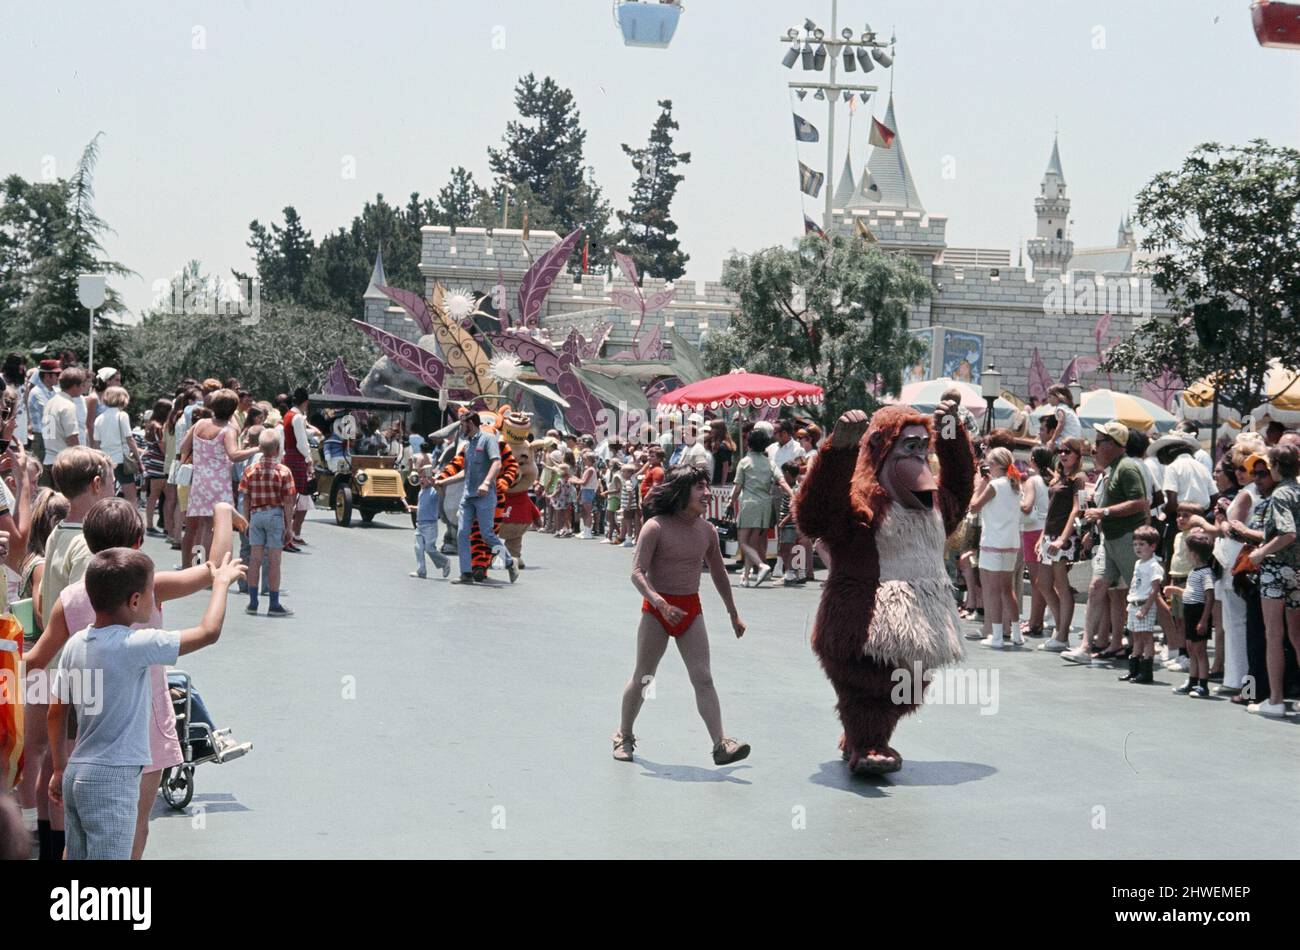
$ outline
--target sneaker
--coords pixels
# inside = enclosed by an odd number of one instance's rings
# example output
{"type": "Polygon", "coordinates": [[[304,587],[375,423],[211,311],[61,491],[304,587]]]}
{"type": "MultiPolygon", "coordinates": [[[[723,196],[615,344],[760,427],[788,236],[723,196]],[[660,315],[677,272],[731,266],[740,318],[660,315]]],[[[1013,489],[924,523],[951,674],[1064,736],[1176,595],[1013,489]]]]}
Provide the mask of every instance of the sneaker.
{"type": "Polygon", "coordinates": [[[1189,698],[1208,698],[1210,694],[1208,689],[1205,685],[1198,684],[1190,690],[1188,694],[1189,698]]]}
{"type": "Polygon", "coordinates": [[[445,579],[449,577],[451,572],[451,565],[449,561],[446,561],[440,568],[442,576],[445,579]]]}
{"type": "Polygon", "coordinates": [[[418,571],[411,571],[408,576],[415,578],[424,579],[427,577],[426,573],[418,571]]]}
{"type": "Polygon", "coordinates": [[[630,538],[622,541],[621,547],[626,548],[635,548],[635,542],[630,538]]]}
{"type": "Polygon", "coordinates": [[[1003,635],[994,635],[981,639],[981,644],[993,649],[1001,649],[1006,645],[1003,635]]]}
{"type": "Polygon", "coordinates": [[[1190,667],[1189,656],[1179,656],[1163,664],[1164,669],[1174,672],[1188,672],[1190,667]]]}
{"type": "Polygon", "coordinates": [[[754,582],[753,586],[758,587],[768,580],[774,569],[768,565],[764,565],[760,570],[754,582]]]}
{"type": "Polygon", "coordinates": [[[475,584],[475,579],[473,573],[462,573],[457,581],[451,583],[470,585],[475,584]]]}
{"type": "Polygon", "coordinates": [[[516,563],[513,560],[507,564],[506,568],[510,581],[513,585],[517,580],[519,575],[519,570],[516,563]]]}
{"type": "Polygon", "coordinates": [[[1189,695],[1197,685],[1193,680],[1189,679],[1178,687],[1173,687],[1171,691],[1176,694],[1183,695],[1189,695]]]}
{"type": "Polygon", "coordinates": [[[1069,662],[1084,665],[1090,665],[1092,661],[1091,655],[1081,647],[1069,649],[1060,653],[1061,658],[1069,662]]]}
{"type": "Polygon", "coordinates": [[[259,609],[258,607],[249,605],[245,607],[245,613],[254,616],[258,615],[259,609]]]}
{"type": "Polygon", "coordinates": [[[1041,651],[1059,653],[1063,654],[1070,650],[1069,644],[1053,638],[1039,645],[1038,649],[1041,651]]]}
{"type": "Polygon", "coordinates": [[[1017,633],[1013,633],[1011,643],[1013,647],[1019,648],[1025,646],[1025,640],[1024,636],[1017,633]]]}
{"type": "Polygon", "coordinates": [[[293,611],[281,605],[268,608],[267,617],[290,617],[294,615],[293,611]]]}
{"type": "Polygon", "coordinates": [[[1266,701],[1258,703],[1252,703],[1247,706],[1247,712],[1249,713],[1271,718],[1281,718],[1285,716],[1286,711],[1286,707],[1284,703],[1273,703],[1266,701]]]}
{"type": "Polygon", "coordinates": [[[633,756],[636,740],[635,736],[631,735],[624,737],[621,732],[616,732],[613,737],[613,758],[618,761],[625,762],[634,762],[633,756]]]}
{"type": "Polygon", "coordinates": [[[737,743],[734,739],[724,738],[713,749],[713,760],[716,765],[723,765],[742,760],[748,756],[751,750],[750,746],[745,743],[737,743]]]}
{"type": "Polygon", "coordinates": [[[979,641],[983,641],[985,638],[980,630],[976,629],[976,630],[969,631],[964,634],[964,638],[968,640],[979,641]]]}

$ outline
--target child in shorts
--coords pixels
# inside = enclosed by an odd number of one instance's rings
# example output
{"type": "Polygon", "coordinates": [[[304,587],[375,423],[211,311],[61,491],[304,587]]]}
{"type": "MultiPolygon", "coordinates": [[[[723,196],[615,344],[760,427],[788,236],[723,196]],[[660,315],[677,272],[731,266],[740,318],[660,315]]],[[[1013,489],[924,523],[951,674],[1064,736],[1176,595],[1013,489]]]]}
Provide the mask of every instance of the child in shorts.
{"type": "Polygon", "coordinates": [[[640,524],[640,516],[639,495],[636,476],[637,466],[631,463],[626,463],[621,466],[620,472],[622,479],[620,503],[622,546],[626,548],[634,547],[640,524]]]}
{"type": "Polygon", "coordinates": [[[95,614],[95,624],[71,636],[59,660],[48,720],[54,771],[49,784],[49,796],[64,806],[68,860],[130,860],[135,835],[141,773],[150,763],[151,665],[175,663],[178,657],[215,643],[221,635],[229,587],[243,574],[244,568],[226,555],[219,566],[210,562],[212,590],[208,608],[198,626],[183,631],[131,630],[133,624],[147,622],[155,608],[153,563],[142,551],[114,547],[95,554],[84,574],[86,590],[95,614]],[[79,731],[75,749],[65,758],[68,709],[75,709],[79,731]]]}
{"type": "Polygon", "coordinates": [[[618,522],[623,486],[623,477],[620,464],[616,458],[608,460],[603,489],[605,508],[605,537],[603,543],[615,544],[620,543],[618,522]]]}
{"type": "MultiPolygon", "coordinates": [[[[1165,596],[1181,595],[1184,630],[1189,658],[1189,677],[1181,686],[1173,688],[1174,693],[1199,698],[1209,698],[1207,645],[1212,629],[1212,615],[1214,603],[1214,583],[1223,570],[1213,555],[1213,541],[1203,531],[1187,535],[1185,543],[1190,570],[1182,586],[1169,585],[1165,589],[1165,596]]],[[[1179,521],[1183,521],[1181,509],[1179,521]]]]}
{"type": "Polygon", "coordinates": [[[1154,631],[1156,627],[1157,606],[1161,599],[1164,571],[1154,554],[1160,542],[1159,531],[1147,524],[1133,531],[1133,543],[1137,560],[1128,590],[1127,627],[1131,645],[1128,674],[1120,677],[1120,681],[1146,685],[1153,683],[1154,647],[1154,631]]]}

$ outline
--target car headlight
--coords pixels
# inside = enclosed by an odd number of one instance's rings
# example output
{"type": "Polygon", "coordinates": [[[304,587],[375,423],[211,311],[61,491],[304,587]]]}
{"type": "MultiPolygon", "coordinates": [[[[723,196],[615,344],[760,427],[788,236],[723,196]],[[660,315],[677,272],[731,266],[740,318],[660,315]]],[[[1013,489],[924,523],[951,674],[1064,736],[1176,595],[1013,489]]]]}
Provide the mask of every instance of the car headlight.
{"type": "Polygon", "coordinates": [[[356,474],[354,479],[357,485],[364,485],[368,479],[367,480],[367,475],[363,472],[356,474]]]}

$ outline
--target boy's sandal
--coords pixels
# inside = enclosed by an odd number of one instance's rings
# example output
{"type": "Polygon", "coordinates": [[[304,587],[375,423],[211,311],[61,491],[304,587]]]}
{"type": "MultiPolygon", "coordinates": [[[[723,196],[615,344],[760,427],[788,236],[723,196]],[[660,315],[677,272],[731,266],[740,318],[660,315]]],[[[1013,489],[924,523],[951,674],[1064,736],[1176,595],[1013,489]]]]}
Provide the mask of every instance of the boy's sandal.
{"type": "Polygon", "coordinates": [[[616,732],[612,738],[613,742],[613,756],[615,760],[620,761],[629,762],[633,761],[633,754],[636,742],[635,736],[630,736],[624,737],[620,732],[616,732]]]}

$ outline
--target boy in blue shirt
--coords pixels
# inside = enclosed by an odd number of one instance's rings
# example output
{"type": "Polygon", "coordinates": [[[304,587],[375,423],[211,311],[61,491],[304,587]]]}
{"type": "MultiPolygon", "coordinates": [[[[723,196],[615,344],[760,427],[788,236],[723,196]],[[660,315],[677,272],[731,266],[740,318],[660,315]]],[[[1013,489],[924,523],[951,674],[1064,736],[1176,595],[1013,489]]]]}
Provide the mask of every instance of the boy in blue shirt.
{"type": "Polygon", "coordinates": [[[406,504],[407,510],[416,514],[414,545],[417,569],[410,573],[411,577],[426,578],[426,552],[441,571],[444,579],[450,575],[450,562],[448,557],[440,552],[437,539],[441,505],[438,492],[433,483],[433,466],[426,464],[420,468],[420,489],[416,505],[406,504]]]}

